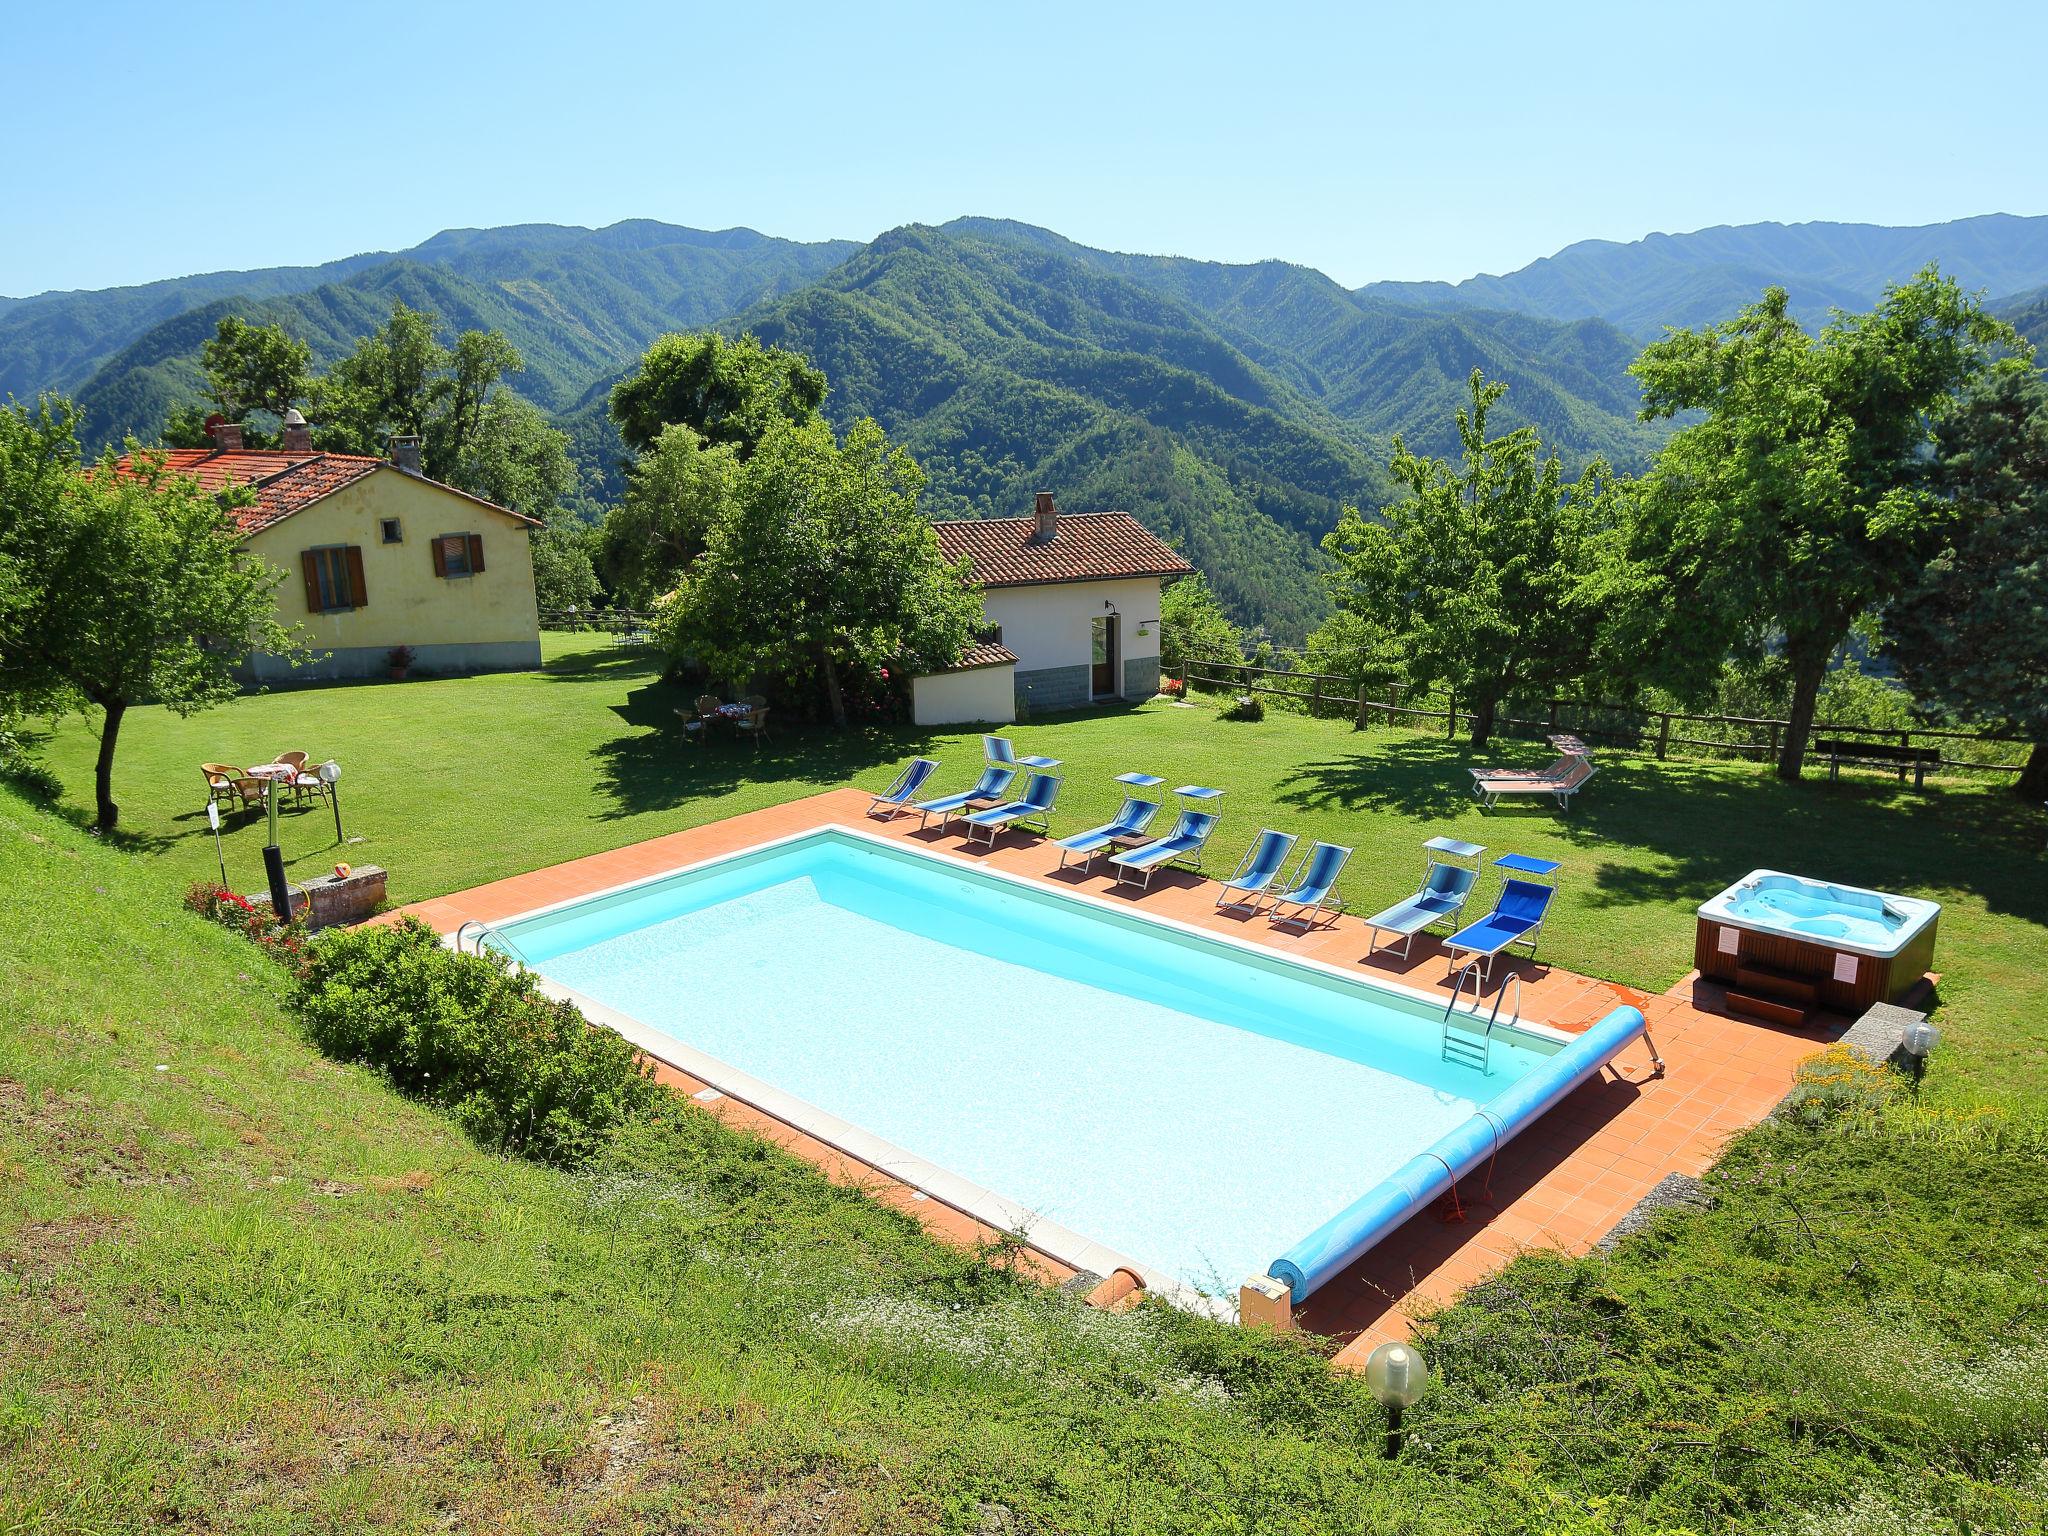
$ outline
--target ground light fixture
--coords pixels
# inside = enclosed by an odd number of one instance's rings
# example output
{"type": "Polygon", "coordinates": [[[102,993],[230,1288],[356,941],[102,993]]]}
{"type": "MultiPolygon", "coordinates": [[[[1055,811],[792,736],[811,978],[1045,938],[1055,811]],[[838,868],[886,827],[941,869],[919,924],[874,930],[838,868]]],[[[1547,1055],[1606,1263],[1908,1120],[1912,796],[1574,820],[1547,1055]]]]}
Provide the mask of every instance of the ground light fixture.
{"type": "Polygon", "coordinates": [[[1365,1375],[1368,1388],[1389,1414],[1384,1455],[1390,1458],[1398,1456],[1400,1444],[1400,1425],[1403,1412],[1418,1399],[1427,1381],[1427,1367],[1421,1355],[1410,1343],[1389,1341],[1376,1347],[1366,1361],[1365,1375]]]}
{"type": "Polygon", "coordinates": [[[341,775],[341,767],[336,760],[328,760],[320,765],[316,771],[317,776],[327,788],[334,812],[337,844],[343,842],[341,815],[339,807],[338,782],[341,775]]]}
{"type": "Polygon", "coordinates": [[[1899,1048],[1907,1059],[1916,1090],[1924,1073],[1926,1058],[1940,1041],[1940,1031],[1923,1018],[1906,1026],[1902,1033],[1899,1048]]]}

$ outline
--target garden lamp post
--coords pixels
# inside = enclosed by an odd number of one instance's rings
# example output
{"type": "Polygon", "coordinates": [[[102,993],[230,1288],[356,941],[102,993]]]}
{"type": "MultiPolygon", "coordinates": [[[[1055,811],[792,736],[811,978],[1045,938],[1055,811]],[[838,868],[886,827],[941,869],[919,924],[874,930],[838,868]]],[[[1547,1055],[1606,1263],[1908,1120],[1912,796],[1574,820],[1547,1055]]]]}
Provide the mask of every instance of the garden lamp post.
{"type": "Polygon", "coordinates": [[[1940,1041],[1940,1031],[1922,1018],[1908,1025],[1901,1034],[1900,1049],[1907,1058],[1916,1093],[1925,1069],[1926,1058],[1940,1041]]]}
{"type": "Polygon", "coordinates": [[[318,777],[328,790],[334,813],[337,844],[343,841],[341,814],[339,808],[338,781],[342,771],[338,761],[328,760],[320,765],[316,771],[318,777]]]}
{"type": "Polygon", "coordinates": [[[279,842],[279,792],[282,786],[276,779],[265,780],[265,799],[268,816],[268,841],[262,853],[273,911],[282,922],[289,923],[293,914],[279,842]]]}
{"type": "Polygon", "coordinates": [[[220,883],[223,890],[227,888],[228,882],[221,839],[219,802],[209,799],[206,809],[206,816],[216,842],[217,858],[220,869],[220,883]]]}
{"type": "Polygon", "coordinates": [[[1419,1352],[1410,1343],[1388,1342],[1378,1346],[1368,1358],[1365,1369],[1366,1384],[1389,1414],[1384,1455],[1390,1458],[1398,1456],[1400,1447],[1400,1427],[1403,1411],[1417,1400],[1427,1382],[1427,1368],[1419,1352]]]}

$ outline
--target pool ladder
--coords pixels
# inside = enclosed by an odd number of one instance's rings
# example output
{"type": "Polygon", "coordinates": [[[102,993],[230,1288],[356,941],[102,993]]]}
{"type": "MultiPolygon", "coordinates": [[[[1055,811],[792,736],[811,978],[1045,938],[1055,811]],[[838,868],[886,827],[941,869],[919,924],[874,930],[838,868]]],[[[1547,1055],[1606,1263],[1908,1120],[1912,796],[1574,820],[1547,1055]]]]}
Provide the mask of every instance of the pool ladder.
{"type": "Polygon", "coordinates": [[[1468,974],[1476,978],[1473,1009],[1464,1018],[1470,1021],[1478,1021],[1480,995],[1477,987],[1483,983],[1478,960],[1467,964],[1458,974],[1443,1019],[1441,1060],[1477,1069],[1485,1075],[1490,1073],[1490,1053],[1495,1030],[1501,1023],[1501,1011],[1512,986],[1515,1005],[1505,1025],[1512,1029],[1520,1020],[1522,976],[1512,973],[1500,990],[1482,1028],[1477,1029],[1455,1022],[1455,1011],[1468,974]]]}
{"type": "Polygon", "coordinates": [[[471,942],[469,952],[482,955],[487,939],[503,953],[530,969],[530,963],[516,945],[500,931],[481,921],[472,919],[465,922],[455,931],[454,946],[458,953],[463,952],[465,937],[471,942]]]}

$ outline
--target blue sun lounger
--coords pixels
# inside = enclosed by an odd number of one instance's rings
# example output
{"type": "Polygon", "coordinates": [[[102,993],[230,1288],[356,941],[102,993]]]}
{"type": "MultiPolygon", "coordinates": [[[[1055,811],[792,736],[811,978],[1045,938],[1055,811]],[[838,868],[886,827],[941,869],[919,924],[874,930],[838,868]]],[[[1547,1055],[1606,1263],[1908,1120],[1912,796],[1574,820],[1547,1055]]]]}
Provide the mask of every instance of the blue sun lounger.
{"type": "Polygon", "coordinates": [[[921,813],[921,830],[934,814],[940,817],[942,826],[956,815],[974,806],[1001,802],[1017,776],[1017,768],[991,764],[985,769],[976,784],[967,791],[913,803],[910,808],[921,813]]]}
{"type": "Polygon", "coordinates": [[[1248,848],[1232,875],[1222,882],[1216,901],[1218,909],[1226,906],[1247,906],[1256,911],[1259,896],[1271,893],[1270,889],[1281,875],[1296,842],[1296,835],[1263,828],[1253,845],[1248,848]]]}
{"type": "Polygon", "coordinates": [[[1149,826],[1162,807],[1159,802],[1143,798],[1129,791],[1156,786],[1164,781],[1160,776],[1140,773],[1118,775],[1117,781],[1127,786],[1124,803],[1111,821],[1055,841],[1061,852],[1060,869],[1066,868],[1070,855],[1081,855],[1083,869],[1087,870],[1097,852],[1120,843],[1138,843],[1145,840],[1149,826]]]}
{"type": "Polygon", "coordinates": [[[1288,888],[1275,897],[1271,919],[1277,923],[1300,923],[1311,928],[1325,913],[1332,916],[1344,906],[1343,898],[1335,892],[1336,879],[1353,851],[1350,847],[1317,841],[1304,855],[1287,883],[1288,888]],[[1292,905],[1297,910],[1284,915],[1281,908],[1292,905]]]}
{"type": "Polygon", "coordinates": [[[975,839],[978,831],[986,830],[988,843],[993,846],[1001,831],[1009,827],[1027,825],[1035,821],[1041,833],[1049,835],[1049,813],[1056,799],[1062,781],[1060,776],[1038,771],[1030,776],[1023,798],[971,813],[964,818],[970,843],[975,839]]]}
{"type": "Polygon", "coordinates": [[[1415,936],[1442,921],[1454,926],[1478,878],[1479,869],[1445,861],[1456,858],[1478,859],[1485,851],[1483,846],[1439,836],[1423,844],[1430,856],[1421,885],[1414,894],[1364,921],[1373,932],[1367,956],[1374,954],[1386,935],[1400,939],[1400,956],[1407,959],[1415,936]]]}
{"type": "MultiPolygon", "coordinates": [[[[1504,882],[1491,913],[1445,940],[1454,972],[1460,969],[1460,956],[1465,956],[1464,966],[1481,963],[1481,985],[1489,983],[1492,962],[1502,953],[1514,946],[1527,946],[1532,958],[1548,907],[1556,892],[1555,886],[1511,876],[1504,882]]],[[[1522,873],[1540,876],[1550,874],[1559,867],[1556,862],[1510,854],[1495,862],[1498,866],[1522,873]]]]}
{"type": "Polygon", "coordinates": [[[1190,868],[1199,873],[1201,852],[1218,819],[1215,813],[1183,809],[1170,835],[1112,856],[1109,862],[1116,867],[1116,878],[1119,883],[1129,874],[1143,877],[1142,884],[1148,889],[1151,876],[1161,866],[1184,860],[1191,860],[1190,868]]]}
{"type": "Polygon", "coordinates": [[[1059,766],[1059,760],[1037,755],[1018,755],[1012,742],[1006,737],[990,734],[982,737],[985,758],[992,765],[1029,768],[1043,770],[1059,766]]]}
{"type": "Polygon", "coordinates": [[[873,797],[866,814],[873,816],[879,807],[887,807],[889,820],[911,800],[938,766],[936,760],[915,756],[897,777],[888,789],[873,797]]]}

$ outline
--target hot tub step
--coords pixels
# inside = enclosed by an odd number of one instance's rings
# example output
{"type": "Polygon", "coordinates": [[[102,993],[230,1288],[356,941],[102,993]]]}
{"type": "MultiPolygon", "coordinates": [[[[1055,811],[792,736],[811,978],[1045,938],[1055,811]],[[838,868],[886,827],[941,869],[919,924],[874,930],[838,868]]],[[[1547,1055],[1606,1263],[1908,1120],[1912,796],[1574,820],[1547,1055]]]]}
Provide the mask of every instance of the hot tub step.
{"type": "Polygon", "coordinates": [[[1807,1018],[1807,1008],[1798,1004],[1755,995],[1731,989],[1724,997],[1729,1012],[1771,1023],[1794,1027],[1803,1025],[1807,1018]]]}
{"type": "Polygon", "coordinates": [[[1739,966],[1736,975],[1736,985],[1747,994],[1771,997],[1811,1007],[1819,1002],[1819,979],[1773,967],[1751,963],[1739,966]]]}

